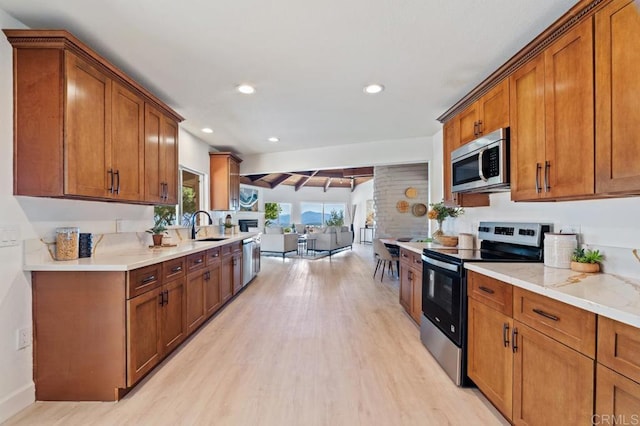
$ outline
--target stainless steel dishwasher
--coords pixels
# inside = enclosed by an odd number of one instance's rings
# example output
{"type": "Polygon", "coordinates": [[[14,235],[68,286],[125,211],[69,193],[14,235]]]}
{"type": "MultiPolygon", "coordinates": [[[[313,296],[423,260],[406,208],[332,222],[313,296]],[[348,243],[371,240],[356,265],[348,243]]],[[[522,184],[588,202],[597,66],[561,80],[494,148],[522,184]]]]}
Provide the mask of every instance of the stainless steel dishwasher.
{"type": "Polygon", "coordinates": [[[257,247],[259,253],[259,241],[253,236],[242,241],[243,252],[242,271],[242,286],[245,286],[256,276],[259,269],[259,259],[253,258],[257,247]]]}

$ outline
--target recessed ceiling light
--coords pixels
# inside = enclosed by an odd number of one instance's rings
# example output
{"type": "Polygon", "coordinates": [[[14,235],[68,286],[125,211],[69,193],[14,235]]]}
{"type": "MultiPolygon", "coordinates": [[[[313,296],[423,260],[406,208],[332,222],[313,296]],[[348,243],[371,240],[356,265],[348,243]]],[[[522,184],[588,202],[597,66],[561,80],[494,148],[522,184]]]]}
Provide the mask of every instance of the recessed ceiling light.
{"type": "Polygon", "coordinates": [[[207,134],[213,133],[213,130],[212,129],[207,127],[208,128],[202,128],[201,131],[205,133],[209,133],[207,134]]]}
{"type": "Polygon", "coordinates": [[[238,86],[237,85],[237,89],[240,93],[245,94],[251,94],[255,93],[255,89],[253,86],[246,84],[242,84],[238,86]]]}
{"type": "Polygon", "coordinates": [[[279,142],[279,138],[275,137],[269,137],[268,140],[270,142],[279,142]]]}
{"type": "Polygon", "coordinates": [[[381,92],[384,90],[384,86],[380,84],[373,84],[369,85],[364,88],[364,92],[370,94],[376,94],[381,92]]]}

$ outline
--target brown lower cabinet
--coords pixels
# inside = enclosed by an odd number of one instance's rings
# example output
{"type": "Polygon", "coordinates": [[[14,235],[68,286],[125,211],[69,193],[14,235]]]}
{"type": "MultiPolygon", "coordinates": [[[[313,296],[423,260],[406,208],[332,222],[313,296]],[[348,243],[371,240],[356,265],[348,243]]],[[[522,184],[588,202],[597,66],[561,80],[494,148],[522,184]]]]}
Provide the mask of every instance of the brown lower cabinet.
{"type": "Polygon", "coordinates": [[[640,424],[640,384],[598,363],[596,371],[596,413],[594,417],[594,424],[605,425],[626,425],[640,424]]]}
{"type": "Polygon", "coordinates": [[[468,375],[485,395],[508,420],[517,425],[580,424],[591,424],[594,411],[594,382],[595,362],[593,358],[593,348],[595,344],[595,315],[578,308],[514,287],[513,292],[513,307],[503,299],[509,284],[469,271],[469,280],[473,288],[494,290],[482,292],[471,291],[469,295],[468,312],[468,375]],[[584,335],[583,330],[591,330],[590,339],[584,335]],[[574,327],[578,318],[582,321],[582,327],[574,327]],[[564,343],[556,339],[561,335],[564,343]]]}
{"type": "Polygon", "coordinates": [[[420,255],[405,249],[401,247],[400,252],[400,303],[415,322],[419,325],[421,320],[422,310],[422,261],[420,255]]]}
{"type": "Polygon", "coordinates": [[[240,242],[219,247],[126,272],[71,271],[65,272],[33,271],[34,377],[37,400],[107,401],[120,399],[134,385],[149,372],[232,297],[234,288],[241,289],[241,263],[242,255],[240,242]],[[225,276],[223,251],[227,253],[228,268],[225,276]]]}

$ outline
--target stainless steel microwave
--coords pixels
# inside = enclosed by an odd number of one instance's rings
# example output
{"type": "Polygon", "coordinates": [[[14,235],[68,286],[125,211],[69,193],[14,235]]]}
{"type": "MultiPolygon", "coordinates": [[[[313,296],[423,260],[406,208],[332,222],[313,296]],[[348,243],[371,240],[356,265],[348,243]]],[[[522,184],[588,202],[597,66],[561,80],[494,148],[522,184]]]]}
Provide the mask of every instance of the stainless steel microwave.
{"type": "Polygon", "coordinates": [[[502,128],[466,144],[452,152],[451,159],[452,192],[496,192],[509,190],[509,128],[502,128]]]}

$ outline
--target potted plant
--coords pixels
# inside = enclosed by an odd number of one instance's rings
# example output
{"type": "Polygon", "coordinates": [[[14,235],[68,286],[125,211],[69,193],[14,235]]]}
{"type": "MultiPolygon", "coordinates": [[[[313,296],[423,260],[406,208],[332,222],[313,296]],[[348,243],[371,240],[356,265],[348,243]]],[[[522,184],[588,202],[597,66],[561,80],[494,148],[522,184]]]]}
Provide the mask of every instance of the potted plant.
{"type": "Polygon", "coordinates": [[[600,268],[600,263],[604,259],[604,255],[599,252],[599,250],[593,250],[580,248],[576,248],[572,256],[571,270],[579,272],[585,272],[592,273],[599,272],[600,268]]]}
{"type": "Polygon", "coordinates": [[[166,226],[165,219],[160,216],[156,216],[154,226],[149,229],[145,231],[152,234],[153,242],[154,246],[161,246],[163,237],[166,232],[166,226]]]}
{"type": "Polygon", "coordinates": [[[448,217],[454,218],[464,213],[464,209],[460,207],[450,206],[445,205],[444,200],[438,203],[430,203],[431,208],[428,212],[428,218],[432,220],[436,220],[438,224],[438,229],[431,234],[435,238],[441,235],[444,235],[442,228],[443,221],[448,217]]]}

